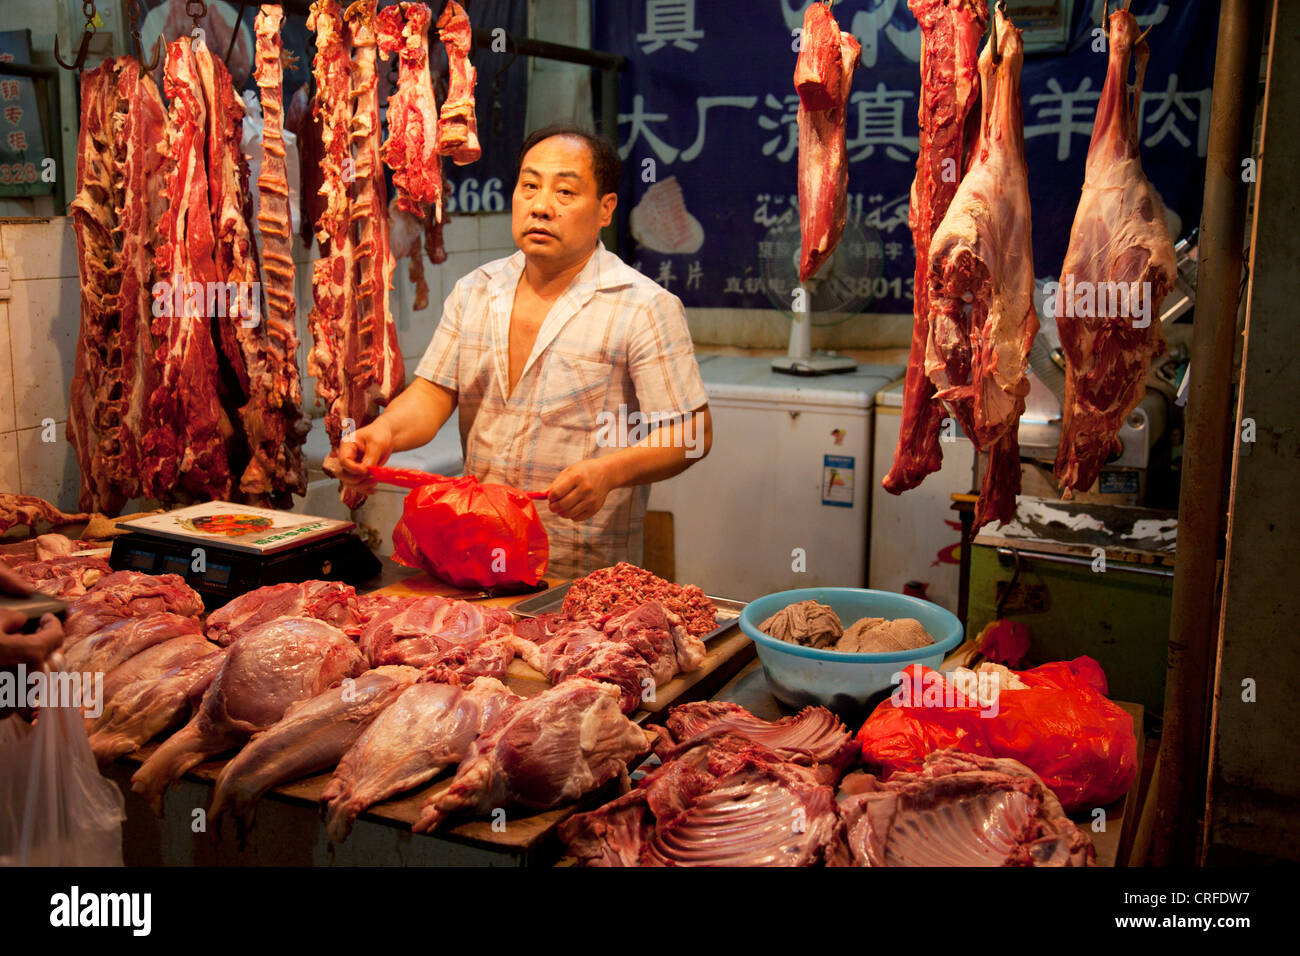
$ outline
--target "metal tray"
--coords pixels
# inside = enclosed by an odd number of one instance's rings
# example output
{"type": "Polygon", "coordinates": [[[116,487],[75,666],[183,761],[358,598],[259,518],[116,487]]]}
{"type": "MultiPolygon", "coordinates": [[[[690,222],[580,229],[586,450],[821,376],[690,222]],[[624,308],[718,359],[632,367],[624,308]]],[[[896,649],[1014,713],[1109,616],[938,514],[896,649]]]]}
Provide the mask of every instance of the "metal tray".
{"type": "MultiPolygon", "coordinates": [[[[560,611],[571,582],[519,601],[510,608],[511,612],[524,617],[534,617],[544,613],[560,611]]],[[[714,605],[718,624],[712,631],[702,635],[701,640],[706,643],[713,638],[735,626],[746,602],[706,595],[714,605]]]]}

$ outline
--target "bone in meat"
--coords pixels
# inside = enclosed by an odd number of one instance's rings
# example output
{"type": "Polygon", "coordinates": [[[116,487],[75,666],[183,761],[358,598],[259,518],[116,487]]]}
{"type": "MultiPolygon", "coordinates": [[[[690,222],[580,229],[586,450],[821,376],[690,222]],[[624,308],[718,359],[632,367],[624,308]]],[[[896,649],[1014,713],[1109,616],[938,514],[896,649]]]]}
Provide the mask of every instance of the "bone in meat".
{"type": "Polygon", "coordinates": [[[469,59],[472,36],[470,21],[463,8],[453,0],[448,0],[437,23],[440,38],[445,46],[449,62],[450,84],[447,96],[442,106],[437,126],[437,150],[440,154],[450,156],[457,165],[464,165],[475,161],[481,156],[481,148],[477,137],[474,94],[476,71],[469,59]]]}
{"type": "Polygon", "coordinates": [[[1056,321],[1066,359],[1066,386],[1062,435],[1054,471],[1065,497],[1092,487],[1105,463],[1118,449],[1118,430],[1143,397],[1150,360],[1167,348],[1159,323],[1159,307],[1177,275],[1174,254],[1161,200],[1142,171],[1139,154],[1138,106],[1149,47],[1138,39],[1136,20],[1126,9],[1110,14],[1108,69],[1087,158],[1084,183],[1056,296],[1056,321]],[[1090,289],[1095,295],[1095,309],[1076,296],[1076,290],[1090,289]],[[1136,60],[1136,84],[1130,89],[1127,82],[1130,53],[1136,60]]]}

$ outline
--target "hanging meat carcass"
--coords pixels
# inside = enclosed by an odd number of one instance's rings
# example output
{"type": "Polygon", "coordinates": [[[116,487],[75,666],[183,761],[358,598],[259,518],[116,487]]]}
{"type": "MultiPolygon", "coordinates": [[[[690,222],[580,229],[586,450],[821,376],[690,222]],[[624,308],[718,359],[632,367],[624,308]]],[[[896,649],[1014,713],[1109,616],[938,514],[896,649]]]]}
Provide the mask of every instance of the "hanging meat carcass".
{"type": "Polygon", "coordinates": [[[442,106],[437,126],[437,152],[450,157],[458,166],[476,161],[482,154],[477,135],[474,94],[476,71],[469,59],[472,37],[471,24],[463,8],[454,0],[448,0],[437,23],[440,38],[445,46],[449,62],[450,84],[447,96],[442,106]]]}
{"type": "Polygon", "coordinates": [[[113,58],[82,76],[82,103],[77,166],[77,193],[71,207],[77,239],[81,295],[81,319],[67,427],[81,470],[80,508],[116,514],[127,500],[141,494],[141,449],[146,407],[156,383],[150,316],[157,235],[153,225],[162,219],[166,200],[155,186],[163,158],[155,146],[162,141],[167,115],[157,86],[132,57],[113,58]]]}
{"type": "Polygon", "coordinates": [[[178,487],[198,498],[229,500],[233,485],[226,444],[235,430],[221,405],[218,363],[208,316],[206,291],[215,289],[218,279],[205,147],[207,107],[196,61],[196,50],[207,52],[202,40],[185,37],[168,45],[163,86],[168,99],[168,119],[164,141],[163,189],[167,202],[160,225],[161,243],[155,258],[160,280],[170,285],[154,308],[155,362],[160,380],[148,400],[143,441],[142,493],[163,500],[173,500],[178,487]]]}
{"type": "Polygon", "coordinates": [[[846,151],[846,111],[853,74],[860,62],[861,46],[851,34],[841,32],[828,7],[814,2],[805,13],[801,46],[793,81],[800,98],[797,120],[799,129],[798,190],[801,227],[800,282],[807,281],[833,253],[845,227],[848,166],[846,151]]]}
{"type": "Polygon", "coordinates": [[[1054,471],[1065,497],[1090,488],[1110,456],[1119,450],[1118,433],[1128,415],[1142,399],[1150,361],[1167,347],[1159,324],[1159,307],[1177,275],[1174,254],[1161,200],[1142,171],[1139,154],[1138,107],[1149,50],[1139,37],[1135,17],[1125,9],[1110,14],[1108,67],[1086,163],[1085,181],[1060,279],[1054,313],[1067,364],[1063,430],[1054,471]],[[1130,54],[1136,60],[1136,83],[1128,87],[1130,54]]]}
{"type": "Polygon", "coordinates": [[[993,520],[1011,521],[1020,484],[1018,426],[1029,384],[1024,367],[1039,324],[1033,300],[1034,283],[1029,200],[1019,79],[1024,56],[1020,32],[997,9],[992,30],[979,62],[982,96],[979,136],[969,168],[931,241],[929,265],[930,316],[925,371],[937,390],[934,398],[944,401],[979,451],[990,455],[975,514],[975,528],[993,520]]]}
{"type": "Polygon", "coordinates": [[[894,495],[917,486],[927,475],[941,468],[940,432],[945,415],[943,405],[934,398],[935,387],[926,374],[924,364],[929,337],[930,311],[928,280],[931,237],[946,212],[967,165],[966,119],[978,100],[977,67],[978,43],[988,19],[985,0],[909,0],[909,7],[921,29],[921,82],[917,174],[912,185],[909,222],[915,246],[914,323],[904,390],[900,435],[892,468],[881,484],[894,495]]]}

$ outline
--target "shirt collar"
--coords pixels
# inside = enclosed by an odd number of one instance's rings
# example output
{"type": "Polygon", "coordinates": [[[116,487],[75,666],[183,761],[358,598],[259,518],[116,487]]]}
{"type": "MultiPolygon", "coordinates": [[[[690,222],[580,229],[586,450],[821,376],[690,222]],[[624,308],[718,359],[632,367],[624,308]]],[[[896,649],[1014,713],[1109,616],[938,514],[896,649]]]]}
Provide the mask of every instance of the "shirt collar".
{"type": "MultiPolygon", "coordinates": [[[[575,296],[579,302],[584,302],[597,291],[605,291],[624,287],[630,283],[630,279],[622,273],[622,262],[605,248],[602,241],[598,240],[597,247],[584,266],[583,270],[574,278],[565,294],[575,296]]],[[[489,289],[491,293],[507,294],[512,296],[525,267],[526,255],[520,250],[500,262],[495,269],[489,271],[489,289]]]]}

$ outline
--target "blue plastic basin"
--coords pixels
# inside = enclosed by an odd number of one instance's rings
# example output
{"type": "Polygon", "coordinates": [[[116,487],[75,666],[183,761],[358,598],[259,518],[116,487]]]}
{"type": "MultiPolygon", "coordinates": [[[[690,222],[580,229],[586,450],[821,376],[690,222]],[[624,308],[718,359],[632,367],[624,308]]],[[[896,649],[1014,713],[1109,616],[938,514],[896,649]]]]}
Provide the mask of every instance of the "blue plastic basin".
{"type": "Polygon", "coordinates": [[[935,668],[964,639],[960,619],[942,607],[921,599],[886,591],[849,588],[808,588],[773,593],[749,602],[738,619],[742,631],[755,642],[757,653],[774,696],[792,708],[818,703],[835,710],[851,710],[864,707],[870,698],[893,685],[892,676],[914,662],[935,668]],[[882,653],[849,653],[808,647],[779,640],[760,631],[758,625],[785,607],[809,599],[831,607],[846,629],[861,617],[878,617],[888,619],[915,618],[934,639],[935,643],[919,649],[882,653]]]}

